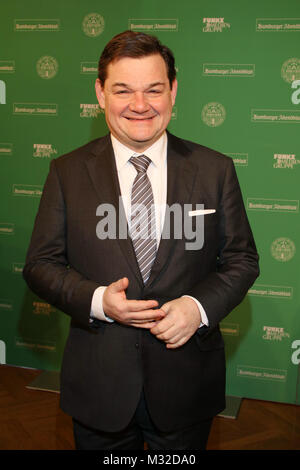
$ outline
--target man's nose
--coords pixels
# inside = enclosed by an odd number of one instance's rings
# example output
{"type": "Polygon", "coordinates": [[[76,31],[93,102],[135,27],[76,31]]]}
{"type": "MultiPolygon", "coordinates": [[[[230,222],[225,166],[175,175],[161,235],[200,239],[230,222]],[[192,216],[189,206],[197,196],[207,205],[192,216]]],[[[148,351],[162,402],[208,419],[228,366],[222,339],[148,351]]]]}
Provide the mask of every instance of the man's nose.
{"type": "Polygon", "coordinates": [[[129,105],[131,111],[133,111],[141,113],[145,112],[149,110],[150,106],[144,93],[142,92],[136,92],[132,94],[132,98],[129,105]]]}

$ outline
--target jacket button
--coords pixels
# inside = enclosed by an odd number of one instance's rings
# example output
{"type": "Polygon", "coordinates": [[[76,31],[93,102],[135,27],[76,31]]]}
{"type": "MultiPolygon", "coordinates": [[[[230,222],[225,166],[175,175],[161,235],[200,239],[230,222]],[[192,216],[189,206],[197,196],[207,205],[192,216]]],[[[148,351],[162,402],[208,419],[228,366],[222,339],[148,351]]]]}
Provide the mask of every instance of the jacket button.
{"type": "Polygon", "coordinates": [[[138,348],[139,348],[139,343],[135,343],[135,347],[138,348]]]}

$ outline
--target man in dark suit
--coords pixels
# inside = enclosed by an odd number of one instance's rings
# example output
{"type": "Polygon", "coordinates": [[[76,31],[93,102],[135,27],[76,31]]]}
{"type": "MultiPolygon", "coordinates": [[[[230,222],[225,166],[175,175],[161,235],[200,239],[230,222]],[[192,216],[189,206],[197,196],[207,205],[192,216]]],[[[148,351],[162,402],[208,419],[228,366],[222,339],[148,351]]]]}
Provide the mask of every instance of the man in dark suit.
{"type": "Polygon", "coordinates": [[[29,286],[39,296],[72,317],[61,372],[61,408],[73,417],[76,448],[81,449],[139,449],[146,440],[150,449],[205,449],[212,418],[225,407],[225,369],[224,346],[218,324],[244,297],[258,274],[258,257],[232,160],[203,146],[177,138],[166,131],[178,89],[172,52],[152,36],[128,31],[113,38],[105,48],[100,58],[96,92],[100,107],[104,110],[110,134],[52,161],[36,220],[23,274],[29,286]],[[135,213],[134,203],[146,210],[135,213]]]}

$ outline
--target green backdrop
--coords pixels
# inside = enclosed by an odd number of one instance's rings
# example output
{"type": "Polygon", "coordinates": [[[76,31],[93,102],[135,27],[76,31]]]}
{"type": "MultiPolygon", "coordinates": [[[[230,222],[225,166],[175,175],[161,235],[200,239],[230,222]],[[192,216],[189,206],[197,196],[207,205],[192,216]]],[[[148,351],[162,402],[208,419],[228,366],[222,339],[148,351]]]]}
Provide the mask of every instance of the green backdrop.
{"type": "Polygon", "coordinates": [[[65,0],[12,0],[0,3],[0,160],[1,181],[0,240],[0,363],[50,370],[59,370],[70,319],[30,292],[22,279],[22,270],[35,216],[51,160],[107,132],[104,116],[97,103],[94,91],[98,59],[104,46],[112,36],[126,29],[130,29],[154,33],[174,51],[177,63],[179,92],[169,129],[175,134],[213,148],[232,157],[236,166],[246,207],[260,254],[261,275],[244,300],[222,323],[227,355],[227,393],[231,395],[291,403],[300,403],[299,369],[300,355],[299,267],[300,85],[300,4],[298,0],[253,0],[249,2],[214,0],[127,0],[87,0],[83,1],[65,0]]]}

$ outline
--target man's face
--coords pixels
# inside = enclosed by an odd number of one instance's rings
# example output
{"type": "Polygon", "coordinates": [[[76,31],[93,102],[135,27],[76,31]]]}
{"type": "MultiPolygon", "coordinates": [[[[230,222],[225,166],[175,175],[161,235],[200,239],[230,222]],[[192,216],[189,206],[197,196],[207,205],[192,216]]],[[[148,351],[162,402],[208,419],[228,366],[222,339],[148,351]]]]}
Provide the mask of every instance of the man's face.
{"type": "Polygon", "coordinates": [[[122,143],[136,152],[142,152],[156,141],[162,134],[166,128],[171,118],[172,108],[174,104],[177,90],[177,83],[175,79],[171,90],[168,77],[166,65],[163,59],[159,54],[137,58],[122,58],[108,64],[107,75],[103,88],[98,78],[96,82],[96,93],[101,108],[105,110],[107,124],[112,134],[122,143]]]}

